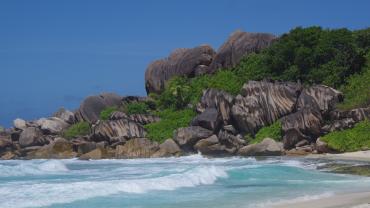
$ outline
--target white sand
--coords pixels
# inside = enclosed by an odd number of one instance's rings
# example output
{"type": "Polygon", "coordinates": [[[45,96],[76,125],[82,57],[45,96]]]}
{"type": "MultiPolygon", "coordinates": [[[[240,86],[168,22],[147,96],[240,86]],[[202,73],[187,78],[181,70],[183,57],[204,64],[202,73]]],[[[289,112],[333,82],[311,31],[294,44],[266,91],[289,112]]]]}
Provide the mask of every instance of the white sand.
{"type": "Polygon", "coordinates": [[[314,154],[306,156],[306,158],[319,159],[338,160],[356,161],[369,162],[370,162],[370,151],[359,151],[355,152],[350,152],[339,154],[314,154]]]}
{"type": "Polygon", "coordinates": [[[281,204],[274,206],[271,207],[274,208],[370,208],[370,192],[363,192],[361,193],[357,193],[341,194],[335,195],[331,197],[301,202],[287,203],[281,204]]]}

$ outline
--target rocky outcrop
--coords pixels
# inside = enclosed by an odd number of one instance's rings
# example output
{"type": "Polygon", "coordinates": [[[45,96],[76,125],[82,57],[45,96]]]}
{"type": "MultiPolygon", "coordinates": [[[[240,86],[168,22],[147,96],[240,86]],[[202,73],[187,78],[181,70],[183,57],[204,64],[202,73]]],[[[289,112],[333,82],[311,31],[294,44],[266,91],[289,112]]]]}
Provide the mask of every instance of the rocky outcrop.
{"type": "Polygon", "coordinates": [[[226,147],[226,151],[230,154],[233,154],[237,152],[237,150],[246,145],[247,143],[240,134],[236,135],[234,135],[226,130],[222,130],[218,133],[218,137],[219,139],[221,144],[222,144],[226,147]]]}
{"type": "Polygon", "coordinates": [[[151,123],[160,121],[160,118],[157,116],[152,115],[148,114],[137,114],[127,115],[126,113],[118,111],[116,111],[112,113],[110,117],[110,120],[129,119],[133,121],[142,125],[145,125],[151,123]]]}
{"type": "Polygon", "coordinates": [[[335,109],[335,105],[343,100],[343,95],[341,92],[327,86],[323,85],[316,85],[303,89],[299,97],[297,104],[297,110],[299,110],[309,106],[312,108],[318,108],[323,115],[328,113],[335,109]]]}
{"type": "Polygon", "coordinates": [[[36,121],[37,124],[40,128],[45,134],[58,134],[60,133],[68,127],[70,125],[63,120],[59,118],[55,117],[50,117],[52,118],[42,118],[36,121]]]}
{"type": "Polygon", "coordinates": [[[321,134],[322,118],[321,113],[316,109],[306,107],[296,112],[284,117],[281,119],[282,125],[282,130],[284,133],[283,144],[284,142],[284,148],[289,149],[293,148],[299,141],[304,140],[313,141],[321,134]]]}
{"type": "Polygon", "coordinates": [[[239,63],[241,59],[249,54],[261,51],[263,49],[271,45],[271,44],[276,38],[275,36],[270,34],[264,33],[252,33],[239,31],[235,31],[229,38],[218,50],[216,55],[212,63],[209,68],[208,72],[214,72],[221,68],[229,68],[234,66],[239,63]]]}
{"type": "Polygon", "coordinates": [[[344,118],[346,119],[336,120],[329,123],[331,124],[328,124],[322,127],[322,133],[324,133],[325,134],[330,132],[344,130],[349,128],[353,128],[356,122],[351,118],[344,118]]]}
{"type": "Polygon", "coordinates": [[[226,148],[224,145],[220,144],[220,142],[217,136],[216,135],[212,135],[211,137],[204,139],[199,140],[194,146],[194,149],[199,152],[200,152],[205,155],[222,155],[227,153],[226,148]]]}
{"type": "Polygon", "coordinates": [[[211,63],[215,55],[215,51],[211,47],[207,45],[203,45],[201,46],[189,49],[178,49],[172,53],[167,58],[159,60],[153,62],[147,67],[145,75],[145,84],[147,93],[160,93],[164,88],[166,82],[170,79],[175,76],[186,76],[190,77],[203,71],[207,71],[207,68],[211,63]]]}
{"type": "Polygon", "coordinates": [[[219,113],[216,108],[207,108],[205,111],[198,115],[194,118],[191,124],[193,126],[200,126],[207,129],[211,130],[216,133],[220,129],[222,121],[219,113]]]}
{"type": "Polygon", "coordinates": [[[215,89],[208,89],[203,91],[203,96],[202,94],[201,100],[197,105],[197,112],[201,113],[205,111],[205,110],[209,108],[213,108],[217,109],[218,112],[222,119],[224,125],[226,125],[230,123],[230,117],[231,119],[230,113],[234,98],[232,95],[223,91],[215,89]]]}
{"type": "Polygon", "coordinates": [[[190,127],[180,128],[176,130],[174,135],[174,139],[181,148],[186,151],[194,151],[193,147],[199,140],[210,137],[213,133],[213,132],[207,129],[197,126],[192,126],[190,127]]]}
{"type": "Polygon", "coordinates": [[[231,110],[233,120],[238,130],[244,133],[248,133],[253,135],[262,127],[271,124],[278,119],[292,112],[294,109],[301,87],[299,84],[285,82],[285,83],[278,82],[256,81],[250,81],[243,86],[241,94],[237,96],[231,110]]]}
{"type": "Polygon", "coordinates": [[[60,138],[57,138],[49,144],[28,153],[27,156],[28,159],[61,159],[72,158],[77,156],[76,152],[73,151],[73,147],[72,143],[63,138],[58,137],[60,138]]]}
{"type": "Polygon", "coordinates": [[[86,121],[90,123],[94,123],[98,120],[100,119],[100,112],[106,108],[110,106],[116,106],[120,104],[121,104],[123,97],[113,93],[105,93],[103,94],[94,96],[90,96],[85,99],[81,104],[79,108],[76,112],[75,115],[77,120],[80,121],[86,121]]]}
{"type": "Polygon", "coordinates": [[[333,120],[340,120],[344,119],[349,118],[353,119],[356,123],[357,122],[367,119],[370,119],[370,107],[366,107],[368,108],[358,108],[350,110],[345,111],[341,111],[337,110],[330,112],[330,119],[333,120]]]}
{"type": "Polygon", "coordinates": [[[180,148],[173,139],[168,139],[163,142],[163,143],[159,145],[159,150],[152,155],[152,157],[166,157],[175,156],[179,156],[183,154],[182,150],[180,148]]]}
{"type": "Polygon", "coordinates": [[[120,145],[116,147],[116,151],[115,154],[116,158],[146,158],[150,157],[156,152],[160,149],[157,143],[150,140],[146,138],[135,138],[126,142],[125,145],[120,145]]]}
{"type": "Polygon", "coordinates": [[[22,119],[18,118],[14,120],[13,123],[14,127],[17,129],[23,130],[23,129],[27,128],[26,121],[22,119]]]}
{"type": "Polygon", "coordinates": [[[63,108],[61,108],[56,112],[54,113],[53,117],[55,117],[59,118],[65,122],[69,124],[73,124],[77,121],[76,120],[74,113],[70,111],[63,108]]]}
{"type": "Polygon", "coordinates": [[[42,133],[41,130],[35,127],[29,127],[22,131],[19,138],[19,144],[22,146],[20,147],[25,147],[39,145],[43,145],[46,143],[42,133]]]}
{"type": "Polygon", "coordinates": [[[278,156],[283,154],[283,149],[282,144],[279,143],[274,140],[269,138],[265,138],[261,143],[253,144],[248,145],[242,148],[238,151],[238,154],[244,156],[278,156]]]}
{"type": "Polygon", "coordinates": [[[327,143],[323,141],[319,138],[315,141],[317,142],[315,144],[317,152],[320,153],[326,153],[330,152],[330,150],[327,143]]]}
{"type": "Polygon", "coordinates": [[[121,119],[119,120],[103,121],[99,122],[96,126],[93,127],[91,138],[95,141],[106,141],[113,142],[118,140],[116,139],[120,140],[120,138],[125,139],[138,138],[145,137],[146,133],[144,128],[143,126],[132,121],[128,119],[121,119]]]}
{"type": "Polygon", "coordinates": [[[97,148],[93,150],[80,156],[79,159],[82,160],[96,160],[100,159],[113,158],[115,154],[115,153],[112,149],[106,148],[97,148]]]}

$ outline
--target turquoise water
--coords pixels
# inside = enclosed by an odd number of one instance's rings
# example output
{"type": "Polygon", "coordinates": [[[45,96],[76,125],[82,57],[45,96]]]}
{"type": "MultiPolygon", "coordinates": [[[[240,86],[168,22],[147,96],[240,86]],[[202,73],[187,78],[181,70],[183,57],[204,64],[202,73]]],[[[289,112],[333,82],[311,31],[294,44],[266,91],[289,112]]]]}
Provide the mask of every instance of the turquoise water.
{"type": "Polygon", "coordinates": [[[370,179],[364,177],[326,173],[316,170],[316,166],[324,162],[297,159],[277,158],[270,158],[259,160],[252,158],[240,158],[236,157],[226,158],[210,159],[197,155],[177,158],[118,160],[81,161],[75,159],[61,160],[0,161],[0,207],[14,208],[27,207],[78,208],[93,208],[97,207],[112,208],[197,208],[227,208],[270,207],[276,204],[327,197],[337,193],[364,190],[370,190],[370,179]]]}

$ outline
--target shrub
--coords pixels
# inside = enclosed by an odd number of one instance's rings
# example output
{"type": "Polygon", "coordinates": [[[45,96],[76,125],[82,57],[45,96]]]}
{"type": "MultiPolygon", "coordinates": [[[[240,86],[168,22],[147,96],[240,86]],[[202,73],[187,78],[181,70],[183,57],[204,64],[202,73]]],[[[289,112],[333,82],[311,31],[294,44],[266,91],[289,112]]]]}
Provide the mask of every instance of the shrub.
{"type": "Polygon", "coordinates": [[[244,82],[251,79],[256,80],[267,78],[280,80],[295,81],[300,80],[307,84],[322,83],[333,87],[337,87],[341,86],[349,75],[359,72],[364,62],[363,53],[364,49],[358,47],[366,47],[368,41],[359,41],[368,37],[368,33],[362,32],[355,37],[351,31],[344,29],[325,30],[319,27],[314,27],[302,28],[298,27],[283,35],[269,47],[258,54],[254,54],[246,57],[234,68],[242,78],[244,82]]]}
{"type": "Polygon", "coordinates": [[[74,138],[75,137],[87,135],[89,134],[91,130],[90,126],[88,122],[81,122],[71,125],[65,132],[64,130],[63,136],[68,139],[74,138]]]}
{"type": "Polygon", "coordinates": [[[281,123],[280,121],[277,121],[275,122],[269,126],[262,127],[257,133],[255,136],[255,138],[250,142],[253,144],[261,142],[264,138],[271,138],[275,140],[276,141],[281,141],[282,137],[282,133],[281,128],[282,128],[281,123]]]}
{"type": "Polygon", "coordinates": [[[145,127],[147,130],[147,137],[154,141],[160,142],[161,143],[165,140],[173,137],[173,131],[179,128],[188,126],[191,121],[195,115],[195,112],[191,109],[185,109],[176,111],[174,110],[168,109],[156,113],[156,115],[160,117],[162,119],[158,122],[145,125],[145,127]]]}
{"type": "Polygon", "coordinates": [[[100,119],[104,120],[108,120],[113,112],[118,110],[119,109],[115,106],[111,106],[113,107],[108,107],[101,111],[100,114],[100,119]]]}
{"type": "Polygon", "coordinates": [[[370,54],[368,54],[368,62],[366,67],[364,68],[362,73],[353,75],[347,80],[347,84],[342,87],[341,90],[343,91],[344,95],[345,98],[343,103],[339,104],[338,107],[345,110],[351,109],[359,107],[366,107],[370,105],[370,54]]]}
{"type": "Polygon", "coordinates": [[[370,148],[370,120],[366,120],[356,124],[354,128],[335,132],[332,132],[322,137],[321,140],[327,142],[327,143],[329,147],[337,151],[343,152],[350,151],[356,151],[370,148]]]}
{"type": "Polygon", "coordinates": [[[127,114],[131,115],[132,114],[146,114],[148,112],[149,108],[147,104],[143,102],[132,102],[134,103],[130,103],[126,105],[126,110],[127,114]]]}

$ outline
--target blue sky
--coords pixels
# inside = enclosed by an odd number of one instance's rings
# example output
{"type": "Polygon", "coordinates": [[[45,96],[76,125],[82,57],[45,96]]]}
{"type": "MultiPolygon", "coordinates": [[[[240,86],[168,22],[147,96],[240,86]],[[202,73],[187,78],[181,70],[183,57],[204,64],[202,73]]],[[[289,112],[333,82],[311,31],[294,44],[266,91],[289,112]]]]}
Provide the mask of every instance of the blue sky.
{"type": "Polygon", "coordinates": [[[166,0],[151,1],[135,0],[130,1],[100,0],[43,0],[0,0],[0,125],[10,126],[12,120],[17,117],[28,119],[48,116],[62,106],[72,109],[77,108],[84,97],[103,92],[114,92],[124,95],[145,95],[144,76],[146,67],[151,61],[166,56],[177,47],[192,47],[207,43],[217,48],[226,40],[230,33],[238,29],[253,32],[268,32],[279,35],[297,26],[306,26],[319,25],[326,28],[335,28],[346,27],[352,29],[360,29],[370,26],[370,1],[363,0],[351,1],[318,0],[302,1],[292,0],[276,1],[258,0],[252,1],[244,0],[188,0],[184,1],[166,0]]]}

